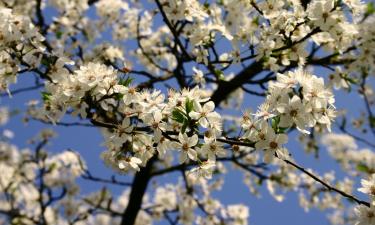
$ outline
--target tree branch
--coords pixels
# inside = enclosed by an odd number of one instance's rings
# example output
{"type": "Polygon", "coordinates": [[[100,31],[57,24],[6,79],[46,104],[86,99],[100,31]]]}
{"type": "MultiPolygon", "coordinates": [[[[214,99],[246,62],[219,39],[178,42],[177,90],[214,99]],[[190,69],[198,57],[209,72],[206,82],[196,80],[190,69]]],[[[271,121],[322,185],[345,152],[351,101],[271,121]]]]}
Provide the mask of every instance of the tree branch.
{"type": "Polygon", "coordinates": [[[155,155],[154,157],[149,160],[144,168],[141,168],[139,172],[137,172],[134,178],[129,199],[128,204],[122,216],[121,225],[131,225],[135,224],[136,218],[141,207],[144,194],[145,194],[148,184],[151,178],[151,173],[153,165],[156,159],[155,155]]]}
{"type": "Polygon", "coordinates": [[[263,71],[263,60],[259,60],[261,61],[255,61],[229,81],[225,81],[221,80],[218,82],[218,86],[216,90],[212,93],[211,99],[215,104],[217,106],[224,100],[225,100],[227,96],[238,88],[239,88],[245,83],[253,77],[259,73],[263,71]]]}
{"type": "Polygon", "coordinates": [[[316,181],[324,186],[329,191],[333,191],[341,195],[346,198],[355,202],[359,204],[364,205],[368,207],[370,207],[370,203],[359,199],[354,196],[347,193],[332,186],[321,179],[319,178],[315,175],[304,168],[295,163],[291,161],[286,159],[282,159],[278,157],[280,159],[302,172],[304,173],[316,181]]]}

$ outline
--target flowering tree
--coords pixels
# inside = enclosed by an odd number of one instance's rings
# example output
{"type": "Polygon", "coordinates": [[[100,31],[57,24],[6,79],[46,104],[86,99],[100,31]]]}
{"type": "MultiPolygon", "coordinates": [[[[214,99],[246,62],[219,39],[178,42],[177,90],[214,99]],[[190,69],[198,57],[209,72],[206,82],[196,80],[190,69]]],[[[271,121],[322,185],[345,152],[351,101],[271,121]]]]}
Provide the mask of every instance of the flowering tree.
{"type": "MultiPolygon", "coordinates": [[[[374,4],[353,0],[315,0],[311,1],[285,0],[220,0],[216,1],[172,0],[136,1],[131,0],[0,0],[0,90],[4,99],[26,91],[39,91],[40,101],[28,101],[24,119],[56,126],[87,126],[100,131],[104,138],[102,160],[119,175],[108,178],[95,176],[95,168],[88,168],[79,153],[70,149],[58,154],[50,154],[45,146],[55,134],[50,130],[44,130],[31,141],[34,150],[20,149],[11,143],[12,131],[4,130],[0,145],[0,224],[101,224],[141,225],[161,222],[165,224],[225,224],[241,225],[249,223],[249,206],[243,204],[225,205],[210,194],[222,187],[229,166],[243,173],[243,181],[253,195],[257,195],[264,186],[277,201],[282,201],[286,192],[297,192],[302,209],[317,207],[322,210],[334,209],[329,218],[332,224],[375,224],[375,117],[373,109],[375,97],[372,87],[375,67],[375,27],[374,4]],[[345,177],[338,180],[333,173],[319,174],[316,168],[306,168],[293,157],[298,154],[319,153],[320,143],[326,146],[331,156],[340,164],[345,177]],[[79,193],[78,177],[89,181],[124,187],[124,194],[114,197],[107,187],[85,196],[79,193]],[[334,107],[336,93],[345,96],[351,96],[364,103],[358,118],[345,113],[345,108],[334,107]],[[157,183],[160,177],[173,174],[179,176],[176,182],[160,182],[156,188],[150,189],[150,180],[157,183]],[[297,135],[304,149],[286,149],[285,144],[297,135]],[[35,86],[22,86],[23,75],[35,78],[35,86]],[[249,103],[261,98],[261,104],[249,110],[249,103]],[[368,194],[367,200],[358,197],[359,191],[368,194]]],[[[11,108],[1,107],[0,125],[12,118],[11,108]]]]}

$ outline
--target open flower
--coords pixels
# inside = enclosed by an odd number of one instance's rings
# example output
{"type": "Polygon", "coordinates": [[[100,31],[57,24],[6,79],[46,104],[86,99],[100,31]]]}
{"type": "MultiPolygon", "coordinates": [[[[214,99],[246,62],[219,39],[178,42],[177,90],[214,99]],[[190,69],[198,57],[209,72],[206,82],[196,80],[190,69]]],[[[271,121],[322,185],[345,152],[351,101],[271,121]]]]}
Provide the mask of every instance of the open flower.
{"type": "Polygon", "coordinates": [[[375,224],[375,206],[373,205],[372,205],[369,207],[362,205],[358,205],[354,210],[358,218],[356,223],[354,224],[357,225],[371,225],[375,224]]]}
{"type": "Polygon", "coordinates": [[[127,170],[131,168],[137,171],[141,170],[140,169],[139,166],[142,162],[139,158],[135,157],[127,157],[119,161],[118,166],[119,168],[123,170],[127,170]]]}
{"type": "Polygon", "coordinates": [[[369,178],[369,180],[362,179],[361,181],[362,187],[357,190],[359,191],[372,196],[375,197],[375,174],[371,174],[373,175],[369,178]]]}
{"type": "Polygon", "coordinates": [[[144,119],[143,120],[145,124],[150,125],[151,128],[154,132],[154,136],[155,140],[160,140],[160,139],[162,136],[162,131],[165,131],[166,129],[166,125],[163,121],[163,116],[161,111],[154,111],[154,112],[147,114],[146,114],[144,119]]]}
{"type": "Polygon", "coordinates": [[[192,119],[197,120],[200,125],[206,129],[211,121],[216,121],[220,116],[218,113],[213,111],[215,107],[214,103],[211,101],[208,102],[202,107],[200,103],[196,101],[194,101],[194,111],[190,112],[189,115],[192,119]]]}
{"type": "Polygon", "coordinates": [[[215,161],[208,160],[203,162],[199,165],[200,166],[194,168],[188,172],[188,174],[195,177],[195,178],[202,177],[207,178],[205,179],[210,179],[212,178],[212,174],[216,165],[215,162],[215,161]]]}
{"type": "Polygon", "coordinates": [[[194,148],[194,147],[198,142],[198,137],[195,133],[193,136],[189,137],[188,137],[186,133],[184,134],[182,134],[180,133],[178,138],[179,142],[180,143],[174,142],[174,147],[180,150],[181,151],[180,158],[180,162],[183,163],[189,158],[194,161],[198,160],[197,159],[197,153],[194,148]]]}
{"type": "Polygon", "coordinates": [[[263,149],[265,150],[264,160],[267,164],[268,163],[272,162],[274,156],[277,151],[281,151],[282,149],[282,145],[286,143],[287,143],[288,138],[286,134],[275,134],[274,130],[270,127],[269,126],[265,129],[267,129],[265,133],[265,138],[259,141],[255,144],[256,150],[263,149]]]}
{"type": "Polygon", "coordinates": [[[204,79],[204,75],[202,71],[194,67],[191,69],[194,71],[193,78],[194,83],[195,83],[204,87],[206,82],[205,77],[204,79]]]}
{"type": "Polygon", "coordinates": [[[205,143],[202,147],[202,152],[207,155],[207,158],[212,161],[214,161],[216,160],[216,156],[225,156],[226,154],[226,153],[223,147],[223,144],[215,141],[213,140],[212,140],[207,143],[205,143]]]}
{"type": "Polygon", "coordinates": [[[338,15],[334,9],[334,2],[336,1],[329,0],[327,1],[318,1],[314,4],[311,4],[311,6],[309,6],[309,18],[313,21],[315,25],[324,31],[328,31],[331,27],[334,27],[337,23],[338,15]]]}
{"type": "Polygon", "coordinates": [[[304,133],[309,133],[305,128],[306,124],[311,124],[313,119],[311,115],[307,112],[311,110],[303,104],[300,98],[296,95],[295,95],[290,99],[289,99],[287,103],[280,103],[277,107],[277,111],[281,113],[279,126],[284,127],[289,127],[295,124],[298,130],[304,133]]]}

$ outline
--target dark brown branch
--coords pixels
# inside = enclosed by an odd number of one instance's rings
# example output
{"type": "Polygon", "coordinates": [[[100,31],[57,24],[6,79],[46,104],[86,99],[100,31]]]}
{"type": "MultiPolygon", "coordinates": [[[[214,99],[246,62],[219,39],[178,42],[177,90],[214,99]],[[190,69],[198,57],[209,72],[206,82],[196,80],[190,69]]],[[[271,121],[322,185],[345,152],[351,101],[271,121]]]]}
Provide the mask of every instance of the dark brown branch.
{"type": "Polygon", "coordinates": [[[131,192],[129,198],[128,204],[123,214],[122,215],[121,225],[131,225],[135,224],[135,221],[139,211],[141,208],[143,197],[146,191],[149,182],[151,178],[151,173],[153,165],[156,159],[156,157],[152,157],[147,163],[145,167],[141,168],[139,172],[136,173],[132,184],[131,192]]]}
{"type": "Polygon", "coordinates": [[[140,22],[141,18],[142,17],[138,16],[137,23],[137,43],[141,51],[142,55],[144,55],[149,62],[156,67],[161,70],[168,73],[172,73],[169,70],[161,66],[151,58],[147,52],[146,52],[141,43],[141,41],[144,37],[140,35],[140,22]]]}
{"type": "MultiPolygon", "coordinates": [[[[36,90],[44,86],[44,84],[38,84],[34,86],[26,87],[22,88],[11,91],[10,94],[11,96],[16,94],[29,91],[36,90]]],[[[7,93],[1,93],[0,96],[1,97],[9,96],[9,94],[7,93]]]]}
{"type": "Polygon", "coordinates": [[[309,33],[305,36],[299,40],[292,43],[276,49],[271,52],[276,52],[288,49],[294,46],[295,45],[299,44],[303,42],[309,38],[313,35],[318,33],[321,32],[320,28],[316,28],[314,29],[309,33]]]}
{"type": "MultiPolygon", "coordinates": [[[[46,121],[42,119],[34,118],[32,118],[33,120],[38,121],[45,124],[52,124],[54,125],[67,127],[74,126],[91,127],[95,127],[95,125],[89,123],[73,122],[58,122],[46,121]]],[[[97,126],[99,126],[98,124],[97,126]]]]}
{"type": "Polygon", "coordinates": [[[267,96],[266,95],[263,91],[262,93],[254,91],[253,91],[244,87],[241,87],[244,92],[245,90],[245,92],[250,94],[253,95],[263,97],[267,96]]]}
{"type": "Polygon", "coordinates": [[[218,82],[218,86],[216,90],[212,93],[211,99],[215,104],[217,106],[224,100],[225,100],[227,96],[238,88],[239,88],[245,83],[253,77],[259,73],[263,71],[263,60],[259,60],[261,61],[256,61],[251,64],[234,77],[233,79],[229,81],[225,81],[221,80],[218,82]]]}
{"type": "Polygon", "coordinates": [[[173,26],[169,20],[165,12],[164,11],[162,6],[159,0],[155,0],[156,3],[159,9],[164,21],[170,30],[172,34],[174,37],[176,44],[177,44],[184,55],[188,60],[192,60],[193,59],[186,50],[184,46],[181,42],[179,38],[178,34],[173,26]]]}
{"type": "Polygon", "coordinates": [[[99,1],[100,0],[88,0],[88,5],[92,5],[99,1]]]}
{"type": "Polygon", "coordinates": [[[337,193],[359,204],[364,205],[368,207],[370,207],[370,203],[359,199],[354,196],[347,193],[334,187],[322,180],[318,177],[304,168],[293,162],[289,160],[285,159],[280,159],[282,160],[288,164],[292,166],[310,177],[316,181],[324,186],[328,191],[332,191],[337,193]]]}
{"type": "Polygon", "coordinates": [[[373,148],[375,148],[375,144],[370,142],[364,138],[357,136],[351,133],[342,125],[340,125],[336,123],[336,124],[341,131],[346,134],[350,136],[356,140],[365,144],[373,148]]]}
{"type": "Polygon", "coordinates": [[[242,163],[237,160],[233,160],[234,164],[239,166],[239,167],[252,174],[253,174],[259,178],[260,180],[261,181],[269,179],[271,179],[270,177],[261,173],[255,169],[252,168],[252,165],[247,165],[242,163]]]}
{"type": "Polygon", "coordinates": [[[122,186],[131,186],[132,184],[128,182],[125,182],[117,180],[115,176],[111,176],[111,179],[102,178],[94,176],[88,171],[86,169],[86,173],[81,176],[84,179],[96,182],[98,182],[110,184],[122,186]]]}
{"type": "Polygon", "coordinates": [[[44,36],[46,32],[45,22],[41,7],[41,4],[42,0],[36,0],[36,10],[37,24],[36,24],[41,30],[41,32],[44,36]]]}

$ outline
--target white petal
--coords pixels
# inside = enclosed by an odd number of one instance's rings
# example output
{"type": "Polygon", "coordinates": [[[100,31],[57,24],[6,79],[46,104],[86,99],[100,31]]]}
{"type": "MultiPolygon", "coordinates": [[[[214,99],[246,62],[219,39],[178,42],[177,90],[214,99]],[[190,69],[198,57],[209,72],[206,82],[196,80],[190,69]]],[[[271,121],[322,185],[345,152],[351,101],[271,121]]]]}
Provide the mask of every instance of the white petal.
{"type": "Polygon", "coordinates": [[[300,98],[296,95],[294,95],[290,101],[290,105],[293,109],[294,108],[298,107],[301,103],[301,102],[300,98]]]}
{"type": "Polygon", "coordinates": [[[123,162],[119,162],[118,166],[119,166],[120,169],[125,169],[126,167],[126,166],[123,162]]]}
{"type": "Polygon", "coordinates": [[[189,115],[192,119],[197,120],[201,117],[201,114],[197,112],[193,111],[189,113],[189,115]]]}
{"type": "Polygon", "coordinates": [[[140,169],[138,165],[138,164],[131,162],[130,161],[130,166],[134,169],[138,171],[140,170],[140,169]]]}
{"type": "Polygon", "coordinates": [[[154,118],[155,122],[160,122],[162,118],[162,113],[159,111],[155,111],[154,114],[154,118]]]}
{"type": "Polygon", "coordinates": [[[287,105],[285,103],[281,103],[279,104],[278,104],[276,108],[278,112],[283,113],[287,112],[286,111],[287,105]]]}
{"type": "Polygon", "coordinates": [[[180,163],[184,163],[187,159],[187,154],[184,152],[183,151],[180,155],[179,159],[180,163]]]}
{"type": "Polygon", "coordinates": [[[196,161],[197,159],[197,152],[193,149],[190,148],[188,151],[188,155],[191,160],[196,161]]]}
{"type": "Polygon", "coordinates": [[[212,112],[214,110],[215,106],[214,102],[212,101],[208,102],[203,106],[203,111],[206,112],[212,112]]]}
{"type": "Polygon", "coordinates": [[[187,139],[186,135],[187,136],[186,134],[179,133],[178,139],[180,143],[185,143],[186,138],[187,139]]]}
{"type": "Polygon", "coordinates": [[[189,140],[188,143],[189,147],[195,146],[198,142],[198,137],[195,133],[189,140]]]}
{"type": "Polygon", "coordinates": [[[202,108],[200,103],[198,101],[194,101],[193,103],[195,111],[200,112],[202,112],[202,108]]]}
{"type": "Polygon", "coordinates": [[[209,124],[208,125],[208,120],[206,118],[202,118],[199,120],[199,124],[204,128],[207,128],[209,124]]]}
{"type": "Polygon", "coordinates": [[[136,157],[132,157],[131,160],[131,162],[138,164],[141,164],[142,162],[142,160],[136,157]]]}
{"type": "Polygon", "coordinates": [[[272,150],[266,150],[264,154],[264,162],[267,163],[271,163],[273,161],[274,155],[274,151],[272,150]]]}
{"type": "Polygon", "coordinates": [[[288,136],[285,134],[278,134],[276,138],[276,142],[281,145],[282,144],[283,144],[287,143],[288,139],[288,136]]]}
{"type": "Polygon", "coordinates": [[[255,148],[258,150],[265,149],[268,145],[269,143],[267,141],[261,140],[262,141],[258,141],[255,145],[255,148]]]}
{"type": "Polygon", "coordinates": [[[282,127],[290,127],[293,123],[290,117],[285,115],[281,115],[280,118],[279,126],[282,127]]]}

